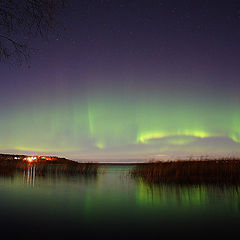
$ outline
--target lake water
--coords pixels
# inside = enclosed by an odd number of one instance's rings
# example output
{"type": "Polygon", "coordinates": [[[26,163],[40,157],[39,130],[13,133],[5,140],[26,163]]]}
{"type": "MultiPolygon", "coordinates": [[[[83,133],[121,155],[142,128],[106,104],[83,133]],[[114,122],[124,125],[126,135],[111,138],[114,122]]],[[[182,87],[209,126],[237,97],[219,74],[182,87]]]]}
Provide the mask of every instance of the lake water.
{"type": "Polygon", "coordinates": [[[219,237],[232,238],[238,231],[240,224],[240,187],[227,187],[223,188],[211,186],[173,186],[169,185],[153,186],[131,178],[127,174],[132,166],[104,166],[104,172],[95,177],[82,177],[48,176],[42,177],[34,176],[35,173],[17,174],[13,177],[0,177],[0,209],[1,217],[0,224],[2,231],[7,234],[5,239],[15,239],[23,236],[27,239],[50,239],[97,238],[113,239],[119,237],[123,238],[138,237],[165,239],[185,237],[183,239],[215,239],[219,237]]]}

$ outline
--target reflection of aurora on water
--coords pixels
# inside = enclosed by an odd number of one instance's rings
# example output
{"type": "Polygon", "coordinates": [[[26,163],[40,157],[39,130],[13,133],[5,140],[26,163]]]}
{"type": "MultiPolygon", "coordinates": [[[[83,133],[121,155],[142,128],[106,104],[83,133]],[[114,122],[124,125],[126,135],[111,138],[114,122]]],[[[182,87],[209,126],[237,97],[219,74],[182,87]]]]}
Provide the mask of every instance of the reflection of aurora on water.
{"type": "MultiPolygon", "coordinates": [[[[41,223],[41,231],[49,226],[55,226],[54,233],[58,232],[60,225],[65,229],[72,229],[71,226],[79,233],[80,226],[82,232],[89,227],[90,232],[94,228],[107,235],[115,227],[116,233],[121,229],[126,237],[126,229],[138,234],[141,229],[141,234],[147,230],[156,236],[160,232],[161,234],[165,232],[166,236],[172,233],[178,235],[177,231],[183,231],[185,235],[189,233],[191,237],[203,233],[210,234],[207,230],[217,232],[219,236],[223,233],[232,234],[239,229],[235,228],[240,219],[239,213],[240,188],[220,188],[216,186],[205,185],[197,186],[175,186],[171,185],[151,186],[127,177],[132,166],[105,166],[105,174],[100,174],[95,178],[88,178],[75,176],[51,175],[39,176],[34,173],[34,169],[25,172],[25,179],[22,173],[18,173],[12,177],[0,176],[0,183],[1,202],[0,206],[3,213],[5,211],[8,217],[14,215],[19,221],[25,216],[31,216],[24,219],[29,221],[28,226],[41,223]],[[203,228],[205,232],[201,232],[203,228]]],[[[24,231],[26,225],[24,221],[24,231]]]]}
{"type": "Polygon", "coordinates": [[[209,205],[214,208],[220,207],[228,208],[238,212],[240,211],[240,187],[225,187],[206,185],[187,185],[189,186],[164,184],[158,185],[150,185],[139,180],[136,186],[136,199],[139,205],[152,205],[162,207],[166,206],[171,207],[201,207],[199,208],[209,207],[209,205]]]}

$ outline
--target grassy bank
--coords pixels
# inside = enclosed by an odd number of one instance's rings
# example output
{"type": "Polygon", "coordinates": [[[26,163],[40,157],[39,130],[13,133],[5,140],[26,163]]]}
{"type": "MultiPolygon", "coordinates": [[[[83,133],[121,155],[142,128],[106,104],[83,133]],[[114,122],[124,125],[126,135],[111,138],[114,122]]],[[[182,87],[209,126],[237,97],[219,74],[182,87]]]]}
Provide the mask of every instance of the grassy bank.
{"type": "Polygon", "coordinates": [[[17,171],[20,172],[27,172],[29,168],[35,169],[34,170],[35,174],[38,175],[43,176],[49,174],[57,174],[74,175],[95,176],[98,174],[98,170],[99,168],[97,163],[79,163],[72,161],[64,159],[59,159],[61,160],[53,161],[40,161],[36,163],[28,163],[27,161],[17,160],[1,160],[0,163],[0,175],[9,176],[14,176],[14,175],[17,171]]]}
{"type": "Polygon", "coordinates": [[[187,160],[181,161],[157,162],[141,164],[137,165],[130,173],[131,176],[135,178],[139,178],[149,183],[163,183],[186,184],[235,184],[240,185],[240,160],[236,159],[232,159],[223,159],[201,160],[187,160]]]}

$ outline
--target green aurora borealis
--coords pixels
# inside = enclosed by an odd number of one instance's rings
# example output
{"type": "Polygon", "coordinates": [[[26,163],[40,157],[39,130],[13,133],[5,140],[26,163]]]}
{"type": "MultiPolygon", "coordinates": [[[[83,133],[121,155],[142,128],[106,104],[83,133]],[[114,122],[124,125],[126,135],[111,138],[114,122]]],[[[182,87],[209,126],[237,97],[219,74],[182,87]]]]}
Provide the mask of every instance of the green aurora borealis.
{"type": "Polygon", "coordinates": [[[1,120],[0,130],[2,135],[0,145],[2,151],[11,152],[22,152],[45,153],[61,155],[76,159],[128,159],[147,158],[161,156],[167,158],[174,156],[195,154],[199,155],[223,153],[237,153],[240,145],[240,129],[239,125],[240,111],[234,107],[233,101],[222,104],[214,104],[218,99],[204,95],[204,103],[201,96],[184,94],[188,99],[176,95],[162,96],[159,90],[157,95],[152,89],[150,96],[146,90],[132,89],[128,86],[126,91],[118,88],[105,89],[99,87],[85,91],[88,93],[79,98],[76,93],[68,102],[64,96],[53,96],[57,99],[50,104],[38,103],[33,97],[28,104],[14,109],[11,113],[6,113],[1,120]]]}
{"type": "Polygon", "coordinates": [[[0,64],[0,152],[13,153],[47,154],[63,156],[73,159],[129,160],[158,158],[163,159],[204,155],[240,156],[240,136],[240,70],[239,66],[240,58],[240,25],[239,8],[234,1],[218,1],[217,6],[215,1],[97,1],[74,1],[62,18],[67,30],[58,37],[50,37],[48,43],[36,39],[31,43],[41,50],[31,57],[31,68],[19,67],[9,69],[8,65],[0,64]]]}

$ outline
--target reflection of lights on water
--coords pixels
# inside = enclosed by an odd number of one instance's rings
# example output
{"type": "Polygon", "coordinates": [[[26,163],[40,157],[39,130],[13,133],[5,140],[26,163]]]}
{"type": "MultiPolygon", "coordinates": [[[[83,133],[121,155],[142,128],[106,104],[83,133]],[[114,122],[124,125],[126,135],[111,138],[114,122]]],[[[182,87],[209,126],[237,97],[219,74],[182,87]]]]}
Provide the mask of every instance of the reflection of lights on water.
{"type": "Polygon", "coordinates": [[[35,169],[36,171],[36,168],[34,164],[32,165],[29,164],[29,166],[26,172],[24,170],[23,177],[23,181],[27,183],[27,185],[29,185],[33,187],[34,187],[35,180],[36,174],[35,169]]]}

